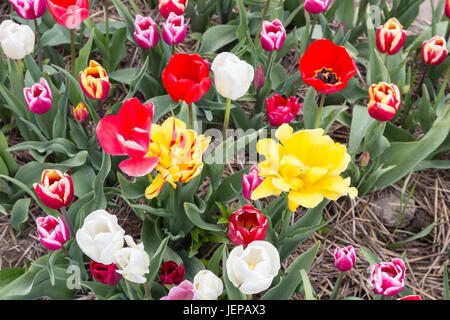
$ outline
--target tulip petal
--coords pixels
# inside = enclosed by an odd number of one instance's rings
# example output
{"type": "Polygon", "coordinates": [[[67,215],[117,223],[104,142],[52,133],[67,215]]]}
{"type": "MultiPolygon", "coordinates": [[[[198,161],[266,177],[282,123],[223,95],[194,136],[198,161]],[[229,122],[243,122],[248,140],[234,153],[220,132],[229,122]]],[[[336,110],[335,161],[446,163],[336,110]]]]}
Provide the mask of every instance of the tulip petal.
{"type": "Polygon", "coordinates": [[[148,174],[155,168],[159,161],[159,159],[154,157],[148,157],[146,158],[133,158],[126,160],[122,161],[119,165],[120,169],[125,173],[130,176],[137,177],[143,176],[148,174]]]}

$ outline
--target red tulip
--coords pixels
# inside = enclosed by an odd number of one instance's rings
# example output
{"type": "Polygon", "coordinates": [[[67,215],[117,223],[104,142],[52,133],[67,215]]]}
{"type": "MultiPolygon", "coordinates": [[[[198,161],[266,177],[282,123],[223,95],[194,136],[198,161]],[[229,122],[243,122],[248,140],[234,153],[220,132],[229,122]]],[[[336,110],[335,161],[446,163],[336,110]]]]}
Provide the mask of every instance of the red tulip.
{"type": "Polygon", "coordinates": [[[399,88],[394,84],[389,84],[385,82],[380,82],[379,84],[375,84],[370,86],[368,91],[369,95],[368,111],[371,117],[379,121],[390,121],[394,117],[398,110],[401,102],[401,96],[399,88]]]}
{"type": "Polygon", "coordinates": [[[328,39],[322,39],[314,42],[309,46],[307,50],[302,56],[300,60],[299,66],[302,78],[304,82],[312,86],[318,91],[323,93],[330,94],[342,90],[347,86],[347,82],[356,74],[358,68],[345,47],[336,45],[328,39]]]}
{"type": "Polygon", "coordinates": [[[184,279],[185,271],[183,263],[182,263],[178,266],[176,262],[169,260],[171,261],[168,261],[164,262],[160,270],[161,274],[160,279],[161,284],[164,285],[170,285],[174,284],[178,285],[184,279]]]}
{"type": "Polygon", "coordinates": [[[401,298],[395,299],[398,300],[422,300],[420,296],[416,295],[408,295],[410,296],[406,296],[401,298]]]}
{"type": "Polygon", "coordinates": [[[144,105],[136,98],[131,98],[124,103],[117,115],[110,115],[101,119],[96,128],[97,137],[104,151],[111,155],[128,155],[131,159],[122,161],[119,166],[123,172],[130,176],[143,176],[149,173],[154,169],[158,162],[158,158],[150,157],[145,157],[149,148],[151,127],[154,105],[151,103],[144,105]]]}
{"type": "Polygon", "coordinates": [[[231,215],[229,219],[229,236],[231,241],[237,246],[242,245],[245,247],[253,241],[263,241],[266,235],[268,224],[267,218],[258,210],[252,206],[247,204],[242,207],[233,213],[231,215]]]}
{"type": "Polygon", "coordinates": [[[376,37],[376,43],[378,48],[381,53],[386,54],[393,55],[400,51],[406,39],[406,34],[403,27],[397,19],[391,18],[382,26],[377,30],[376,37]]]}
{"type": "Polygon", "coordinates": [[[162,81],[168,93],[174,101],[178,102],[183,100],[188,104],[199,101],[207,92],[211,85],[212,81],[209,77],[209,70],[208,66],[200,56],[196,54],[190,54],[178,53],[172,56],[167,66],[162,73],[162,81]]]}
{"type": "Polygon", "coordinates": [[[269,118],[270,124],[273,126],[281,126],[282,124],[291,122],[295,117],[302,106],[303,105],[297,102],[297,98],[293,97],[289,97],[288,99],[284,99],[283,97],[277,94],[270,98],[271,99],[266,99],[267,114],[269,118]]]}
{"type": "Polygon", "coordinates": [[[181,15],[185,10],[187,6],[188,2],[188,0],[159,0],[159,10],[162,16],[166,19],[168,18],[170,13],[173,12],[177,15],[181,15]]]}
{"type": "Polygon", "coordinates": [[[118,268],[114,263],[107,265],[92,261],[90,264],[90,269],[93,276],[98,282],[112,286],[115,286],[119,282],[122,277],[122,275],[115,271],[119,269],[118,268]]]}
{"type": "Polygon", "coordinates": [[[74,29],[80,25],[89,15],[89,0],[47,0],[47,5],[51,14],[57,23],[69,29],[74,29]]]}
{"type": "Polygon", "coordinates": [[[423,42],[422,46],[421,55],[423,62],[430,65],[438,65],[442,63],[446,58],[448,54],[446,41],[443,37],[439,36],[435,36],[429,40],[423,42]]]}
{"type": "Polygon", "coordinates": [[[74,190],[73,183],[71,178],[68,174],[64,174],[58,170],[53,170],[45,169],[42,174],[41,180],[41,184],[34,183],[33,187],[39,198],[47,207],[57,210],[65,206],[67,207],[71,202],[73,198],[74,194],[74,190]]]}

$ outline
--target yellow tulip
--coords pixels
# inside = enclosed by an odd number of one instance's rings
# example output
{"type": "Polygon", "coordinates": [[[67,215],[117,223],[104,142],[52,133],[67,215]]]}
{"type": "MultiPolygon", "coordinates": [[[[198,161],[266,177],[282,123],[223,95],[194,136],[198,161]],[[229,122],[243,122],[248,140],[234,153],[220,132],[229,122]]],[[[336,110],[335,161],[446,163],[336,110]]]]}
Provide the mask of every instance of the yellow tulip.
{"type": "Polygon", "coordinates": [[[202,157],[209,145],[211,137],[205,137],[197,134],[194,130],[186,129],[186,124],[181,120],[171,117],[166,120],[162,125],[152,125],[151,132],[151,139],[148,152],[146,157],[155,157],[159,159],[156,169],[159,173],[153,180],[151,185],[147,187],[145,194],[148,199],[156,197],[160,192],[165,182],[169,182],[175,189],[177,182],[185,183],[189,181],[200,174],[203,168],[203,162],[202,157]]]}
{"type": "Polygon", "coordinates": [[[356,188],[350,187],[350,178],[343,179],[340,175],[347,167],[351,160],[345,146],[334,142],[328,135],[324,135],[323,129],[305,130],[296,132],[287,124],[283,124],[276,132],[276,137],[281,144],[271,139],[258,140],[257,149],[258,153],[265,156],[265,160],[258,164],[260,175],[265,180],[252,192],[252,199],[254,200],[273,195],[277,196],[284,192],[288,193],[289,207],[291,211],[295,211],[298,206],[313,208],[320,204],[324,198],[335,201],[341,196],[348,195],[352,198],[356,197],[358,192],[356,188]]]}

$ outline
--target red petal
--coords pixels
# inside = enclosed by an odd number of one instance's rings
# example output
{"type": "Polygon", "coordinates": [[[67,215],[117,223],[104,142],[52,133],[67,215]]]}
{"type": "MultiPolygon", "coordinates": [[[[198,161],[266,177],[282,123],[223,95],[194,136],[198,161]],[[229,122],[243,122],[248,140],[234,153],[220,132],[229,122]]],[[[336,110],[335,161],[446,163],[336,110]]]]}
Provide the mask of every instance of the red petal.
{"type": "Polygon", "coordinates": [[[159,161],[159,159],[154,157],[147,158],[133,158],[123,161],[119,165],[120,169],[125,173],[130,176],[136,177],[143,176],[148,174],[155,168],[159,161]]]}
{"type": "Polygon", "coordinates": [[[96,128],[97,137],[102,147],[105,152],[111,155],[125,155],[127,154],[124,146],[119,139],[118,133],[120,132],[120,128],[117,116],[110,115],[101,119],[96,128]]]}

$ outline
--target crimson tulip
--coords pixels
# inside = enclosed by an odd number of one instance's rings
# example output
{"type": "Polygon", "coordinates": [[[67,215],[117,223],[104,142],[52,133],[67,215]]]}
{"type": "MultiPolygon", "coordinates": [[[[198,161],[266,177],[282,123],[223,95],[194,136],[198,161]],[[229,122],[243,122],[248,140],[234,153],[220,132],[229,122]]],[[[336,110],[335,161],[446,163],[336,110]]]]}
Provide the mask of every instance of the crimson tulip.
{"type": "Polygon", "coordinates": [[[42,174],[41,179],[41,184],[34,183],[33,187],[39,198],[47,207],[58,210],[63,207],[67,207],[73,199],[74,193],[74,189],[73,182],[69,174],[64,174],[58,170],[53,170],[45,169],[42,174]]]}
{"type": "Polygon", "coordinates": [[[78,27],[89,15],[89,0],[47,0],[47,5],[51,14],[57,23],[69,29],[74,29],[78,27]]]}
{"type": "Polygon", "coordinates": [[[446,41],[443,37],[439,36],[435,36],[429,40],[423,42],[422,46],[421,55],[423,62],[429,65],[438,65],[442,63],[446,58],[448,54],[447,45],[446,41]]]}
{"type": "Polygon", "coordinates": [[[267,114],[271,125],[276,127],[280,126],[285,123],[288,123],[293,120],[302,106],[302,104],[297,102],[297,98],[293,97],[289,97],[288,99],[284,99],[281,95],[277,94],[270,98],[271,99],[266,99],[267,114]]]}
{"type": "Polygon", "coordinates": [[[254,241],[263,241],[267,232],[268,222],[267,218],[258,210],[252,206],[247,204],[231,214],[229,220],[229,236],[231,241],[237,246],[242,245],[245,247],[254,241]]]}
{"type": "Polygon", "coordinates": [[[380,82],[379,84],[375,84],[370,86],[368,91],[369,95],[368,111],[371,117],[379,121],[390,121],[394,117],[398,110],[401,102],[401,96],[399,88],[395,84],[391,84],[384,82],[380,82]]]}
{"type": "Polygon", "coordinates": [[[406,39],[406,34],[402,26],[399,21],[395,18],[391,18],[383,25],[377,30],[376,35],[376,43],[378,48],[381,53],[386,54],[393,55],[399,52],[403,45],[406,39]]]}
{"type": "Polygon", "coordinates": [[[187,6],[188,2],[188,0],[159,0],[159,10],[162,16],[166,19],[168,18],[170,13],[173,12],[177,15],[181,15],[185,10],[187,6]]]}
{"type": "Polygon", "coordinates": [[[322,39],[314,42],[309,46],[307,50],[300,59],[299,66],[301,75],[304,82],[314,87],[319,92],[330,94],[341,90],[346,87],[348,82],[357,72],[357,68],[355,63],[345,47],[336,45],[328,39],[322,39]]]}
{"type": "Polygon", "coordinates": [[[211,85],[212,81],[209,77],[209,70],[208,66],[200,56],[196,54],[190,54],[178,53],[172,56],[167,66],[162,73],[162,80],[163,84],[171,98],[175,101],[178,102],[183,100],[188,104],[199,101],[207,92],[211,85]]]}
{"type": "Polygon", "coordinates": [[[114,263],[107,265],[92,261],[90,264],[90,270],[93,276],[98,282],[112,286],[116,286],[122,277],[121,273],[115,272],[119,269],[118,268],[114,263]]]}
{"type": "Polygon", "coordinates": [[[149,149],[151,126],[153,115],[154,105],[150,103],[144,105],[136,98],[132,98],[125,101],[125,102],[116,115],[110,115],[101,119],[96,128],[97,137],[104,151],[109,154],[118,156],[127,155],[132,159],[123,160],[119,165],[121,170],[130,176],[143,176],[151,172],[156,166],[158,162],[158,158],[152,157],[145,157],[149,149]]]}
{"type": "Polygon", "coordinates": [[[178,285],[184,278],[185,273],[184,264],[182,263],[178,266],[176,262],[175,262],[171,260],[169,261],[165,261],[162,265],[160,269],[161,274],[160,277],[160,281],[162,285],[170,285],[174,284],[178,285]]]}

